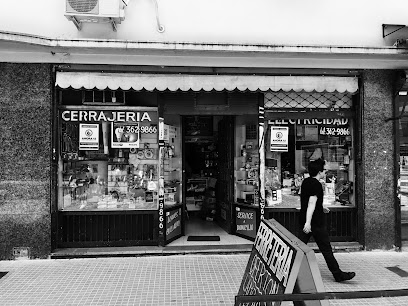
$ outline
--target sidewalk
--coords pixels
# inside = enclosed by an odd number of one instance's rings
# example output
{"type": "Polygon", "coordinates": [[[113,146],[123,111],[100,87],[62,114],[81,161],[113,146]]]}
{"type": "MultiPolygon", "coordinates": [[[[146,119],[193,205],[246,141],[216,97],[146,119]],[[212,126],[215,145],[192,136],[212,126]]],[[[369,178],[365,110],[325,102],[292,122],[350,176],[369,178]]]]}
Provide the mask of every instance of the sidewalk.
{"type": "MultiPolygon", "coordinates": [[[[35,305],[169,305],[233,305],[249,255],[249,252],[241,254],[187,255],[128,257],[100,258],[0,261],[0,272],[7,272],[0,280],[0,306],[35,305]]],[[[356,271],[357,275],[352,281],[341,283],[334,282],[320,253],[316,254],[326,291],[352,291],[398,289],[408,288],[408,252],[381,251],[362,252],[339,252],[335,254],[342,268],[347,271],[356,271]],[[387,267],[398,267],[403,270],[401,276],[387,269],[387,267]]],[[[331,301],[330,305],[408,305],[408,297],[331,301]]]]}

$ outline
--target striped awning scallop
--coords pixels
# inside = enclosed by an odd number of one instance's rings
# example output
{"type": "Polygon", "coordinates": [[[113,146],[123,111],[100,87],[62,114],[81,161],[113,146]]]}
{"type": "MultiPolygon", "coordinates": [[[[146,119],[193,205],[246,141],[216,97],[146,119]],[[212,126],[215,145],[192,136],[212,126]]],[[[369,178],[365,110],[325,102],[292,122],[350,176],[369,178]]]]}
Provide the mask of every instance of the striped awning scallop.
{"type": "Polygon", "coordinates": [[[63,88],[85,89],[114,90],[128,90],[167,91],[225,91],[223,90],[232,91],[236,90],[243,91],[276,91],[335,92],[333,91],[355,93],[358,89],[358,77],[309,76],[286,76],[242,75],[204,75],[182,74],[116,73],[76,72],[57,72],[56,79],[56,86],[63,88]]]}

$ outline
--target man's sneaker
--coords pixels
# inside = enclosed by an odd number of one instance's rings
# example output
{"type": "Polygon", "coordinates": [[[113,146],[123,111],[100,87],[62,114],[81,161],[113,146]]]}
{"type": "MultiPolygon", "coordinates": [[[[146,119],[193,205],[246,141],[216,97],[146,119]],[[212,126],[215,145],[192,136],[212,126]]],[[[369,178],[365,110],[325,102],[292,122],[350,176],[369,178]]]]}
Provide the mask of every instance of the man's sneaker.
{"type": "Polygon", "coordinates": [[[339,274],[334,275],[335,280],[336,282],[340,282],[350,280],[355,277],[356,273],[354,272],[342,272],[339,274]]]}

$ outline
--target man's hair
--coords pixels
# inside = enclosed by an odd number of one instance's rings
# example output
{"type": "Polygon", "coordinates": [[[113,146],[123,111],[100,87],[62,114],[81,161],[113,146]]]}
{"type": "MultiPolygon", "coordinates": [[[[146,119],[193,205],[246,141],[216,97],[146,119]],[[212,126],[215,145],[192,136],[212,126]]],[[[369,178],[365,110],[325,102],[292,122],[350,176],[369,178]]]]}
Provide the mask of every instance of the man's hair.
{"type": "Polygon", "coordinates": [[[311,177],[315,177],[319,172],[323,172],[324,170],[325,161],[321,159],[316,159],[318,160],[311,161],[308,166],[308,170],[311,177]]]}

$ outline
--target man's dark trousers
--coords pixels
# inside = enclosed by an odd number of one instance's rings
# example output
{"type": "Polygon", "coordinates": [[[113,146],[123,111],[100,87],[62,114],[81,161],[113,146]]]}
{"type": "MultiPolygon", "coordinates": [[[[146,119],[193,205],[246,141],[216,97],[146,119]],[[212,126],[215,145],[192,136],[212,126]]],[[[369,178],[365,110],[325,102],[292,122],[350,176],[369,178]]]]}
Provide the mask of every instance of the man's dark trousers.
{"type": "Polygon", "coordinates": [[[337,274],[341,271],[338,263],[333,254],[327,229],[325,224],[321,227],[312,227],[312,232],[307,234],[303,232],[303,228],[300,229],[298,237],[303,243],[307,244],[312,235],[314,239],[325,260],[328,267],[332,274],[337,274]]]}

